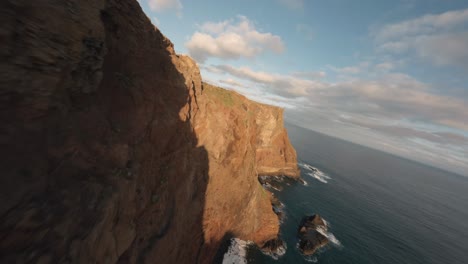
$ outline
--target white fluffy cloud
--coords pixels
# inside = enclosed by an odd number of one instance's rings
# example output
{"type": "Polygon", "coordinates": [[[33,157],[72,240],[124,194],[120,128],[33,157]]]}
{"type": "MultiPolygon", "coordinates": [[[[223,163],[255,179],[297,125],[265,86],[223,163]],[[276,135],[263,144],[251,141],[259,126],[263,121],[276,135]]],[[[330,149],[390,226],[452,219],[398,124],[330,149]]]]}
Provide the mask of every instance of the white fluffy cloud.
{"type": "Polygon", "coordinates": [[[180,0],[148,0],[148,4],[151,9],[151,10],[159,12],[172,9],[177,10],[177,11],[180,15],[181,10],[183,7],[182,2],[181,4],[180,0]]]}
{"type": "Polygon", "coordinates": [[[271,33],[263,33],[258,31],[253,23],[247,18],[243,16],[238,16],[237,20],[228,20],[220,22],[207,22],[200,26],[198,31],[194,33],[186,44],[189,53],[193,58],[199,62],[203,62],[210,57],[214,57],[222,59],[238,59],[242,57],[248,58],[252,58],[266,51],[271,51],[275,53],[280,53],[284,51],[284,44],[280,37],[271,33]]]}
{"type": "Polygon", "coordinates": [[[409,53],[440,66],[460,66],[468,69],[468,29],[468,9],[451,11],[436,15],[432,14],[409,20],[397,23],[386,25],[376,30],[372,33],[377,43],[379,51],[397,54],[409,53]]]}

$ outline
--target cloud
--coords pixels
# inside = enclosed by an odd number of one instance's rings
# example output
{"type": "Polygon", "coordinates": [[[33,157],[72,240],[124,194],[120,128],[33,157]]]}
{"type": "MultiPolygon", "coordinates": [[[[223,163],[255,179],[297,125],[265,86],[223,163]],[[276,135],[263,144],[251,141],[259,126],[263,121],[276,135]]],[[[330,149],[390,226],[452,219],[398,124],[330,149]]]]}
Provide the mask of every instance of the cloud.
{"type": "Polygon", "coordinates": [[[267,51],[270,51],[278,54],[283,52],[285,48],[282,39],[278,36],[271,33],[263,33],[258,31],[253,23],[247,18],[243,16],[238,16],[236,23],[233,19],[220,22],[207,22],[200,26],[198,31],[194,33],[186,44],[189,53],[193,58],[199,62],[205,62],[209,57],[214,57],[227,60],[231,59],[248,58],[253,58],[267,51]]]}
{"type": "Polygon", "coordinates": [[[444,145],[468,145],[468,138],[463,135],[450,132],[432,131],[425,129],[411,127],[411,123],[392,122],[388,120],[383,119],[377,120],[370,118],[357,118],[353,117],[351,118],[342,118],[341,121],[351,124],[371,129],[394,137],[401,138],[418,138],[430,141],[437,144],[444,145]]]}
{"type": "Polygon", "coordinates": [[[420,59],[428,61],[437,66],[450,66],[461,67],[468,69],[468,30],[468,9],[451,11],[436,15],[432,14],[425,15],[417,18],[383,26],[373,30],[371,34],[377,44],[378,51],[395,54],[411,54],[420,59]]]}
{"type": "Polygon", "coordinates": [[[430,92],[429,86],[414,79],[404,74],[387,74],[374,80],[357,80],[334,84],[318,97],[323,101],[327,102],[329,107],[334,107],[348,113],[362,114],[364,113],[373,116],[379,116],[383,118],[419,120],[440,125],[448,125],[463,130],[468,130],[468,125],[465,120],[468,115],[468,105],[461,99],[434,94],[430,92]]]}
{"type": "Polygon", "coordinates": [[[390,62],[382,62],[384,63],[380,63],[376,65],[375,64],[376,69],[383,71],[390,71],[394,69],[395,67],[396,66],[392,63],[390,62]]]}
{"type": "MultiPolygon", "coordinates": [[[[271,73],[260,71],[255,71],[248,67],[235,67],[228,65],[217,65],[212,67],[217,73],[221,72],[253,83],[257,87],[261,88],[270,93],[289,98],[301,97],[309,95],[311,90],[324,88],[324,85],[320,81],[311,79],[308,75],[307,78],[303,78],[297,77],[297,74],[301,75],[306,73],[294,73],[291,75],[286,75],[275,73],[271,73]]],[[[320,75],[324,75],[324,73],[318,73],[320,79],[320,75]]]]}
{"type": "Polygon", "coordinates": [[[367,61],[363,61],[356,65],[352,66],[341,67],[337,67],[330,65],[326,66],[335,72],[339,73],[340,74],[352,75],[359,74],[359,73],[367,71],[370,65],[371,64],[367,61]]]}
{"type": "Polygon", "coordinates": [[[287,7],[287,8],[295,10],[304,8],[305,2],[305,0],[278,0],[279,3],[287,7]]]}
{"type": "Polygon", "coordinates": [[[357,66],[350,66],[339,68],[332,66],[330,66],[331,69],[339,73],[346,74],[357,74],[361,72],[361,68],[357,66]]]}
{"type": "Polygon", "coordinates": [[[244,87],[244,85],[237,81],[233,79],[229,78],[225,79],[219,80],[220,83],[225,84],[230,86],[239,87],[244,87]]]}
{"type": "Polygon", "coordinates": [[[420,81],[406,74],[391,72],[399,62],[387,61],[375,63],[365,61],[354,66],[340,68],[329,66],[341,72],[356,72],[350,68],[369,71],[366,77],[353,78],[331,82],[327,80],[325,72],[295,72],[284,74],[255,70],[249,67],[235,67],[228,65],[211,65],[204,68],[218,76],[218,85],[230,87],[254,100],[287,108],[290,114],[288,120],[302,126],[372,147],[457,171],[467,168],[466,159],[468,144],[468,124],[466,120],[468,113],[468,105],[463,98],[447,96],[437,93],[433,86],[420,81]]]}
{"type": "Polygon", "coordinates": [[[400,40],[384,43],[379,48],[380,51],[385,51],[400,54],[411,51],[420,58],[431,61],[434,65],[443,66],[461,66],[468,69],[468,43],[468,31],[461,33],[454,33],[430,35],[423,35],[405,38],[400,40]]]}
{"type": "Polygon", "coordinates": [[[377,31],[374,34],[377,40],[383,41],[391,39],[398,39],[402,37],[423,35],[442,31],[451,30],[457,27],[461,27],[468,22],[468,9],[451,11],[436,15],[429,14],[416,18],[397,23],[385,25],[377,31]]]}
{"type": "Polygon", "coordinates": [[[294,72],[293,71],[292,76],[300,78],[309,79],[313,80],[316,79],[325,78],[327,74],[323,71],[302,71],[300,72],[294,72]]]}
{"type": "Polygon", "coordinates": [[[174,9],[178,11],[176,12],[181,12],[181,10],[183,7],[182,2],[181,4],[180,0],[148,0],[148,2],[150,9],[157,12],[161,12],[166,10],[170,10],[174,9]]]}
{"type": "MultiPolygon", "coordinates": [[[[395,73],[383,72],[378,77],[371,79],[354,79],[332,83],[322,79],[319,73],[317,78],[309,78],[302,73],[280,74],[254,70],[248,67],[235,67],[228,65],[210,65],[210,71],[222,76],[226,75],[237,78],[243,82],[249,82],[249,87],[261,89],[266,92],[287,98],[308,98],[301,106],[323,109],[329,109],[332,117],[335,110],[352,115],[360,115],[377,116],[381,118],[397,120],[403,119],[418,120],[442,126],[447,126],[463,130],[468,130],[468,123],[465,122],[468,115],[468,106],[463,99],[435,94],[431,86],[403,73],[395,73]]],[[[391,68],[391,64],[379,63],[377,67],[385,69],[391,68]]],[[[371,68],[365,61],[366,67],[371,68]]]]}
{"type": "Polygon", "coordinates": [[[414,40],[413,44],[418,55],[422,58],[428,58],[438,65],[458,65],[468,67],[468,32],[460,33],[442,34],[430,36],[420,36],[414,40]]]}

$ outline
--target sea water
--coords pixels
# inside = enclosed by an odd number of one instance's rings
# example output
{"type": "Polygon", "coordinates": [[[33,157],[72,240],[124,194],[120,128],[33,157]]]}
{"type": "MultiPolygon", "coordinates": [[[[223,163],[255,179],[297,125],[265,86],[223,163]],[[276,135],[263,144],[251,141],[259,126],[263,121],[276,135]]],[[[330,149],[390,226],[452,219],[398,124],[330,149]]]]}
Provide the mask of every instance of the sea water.
{"type": "Polygon", "coordinates": [[[468,264],[468,179],[462,176],[324,135],[288,124],[289,136],[296,150],[300,161],[301,175],[306,183],[290,182],[284,183],[281,191],[273,191],[283,204],[285,216],[281,225],[281,236],[287,244],[287,252],[276,260],[261,253],[255,246],[245,243],[247,263],[332,263],[375,264],[379,263],[398,264],[468,264]],[[331,242],[312,256],[304,257],[297,248],[297,230],[302,216],[318,213],[326,220],[329,226],[326,234],[331,242]]]}

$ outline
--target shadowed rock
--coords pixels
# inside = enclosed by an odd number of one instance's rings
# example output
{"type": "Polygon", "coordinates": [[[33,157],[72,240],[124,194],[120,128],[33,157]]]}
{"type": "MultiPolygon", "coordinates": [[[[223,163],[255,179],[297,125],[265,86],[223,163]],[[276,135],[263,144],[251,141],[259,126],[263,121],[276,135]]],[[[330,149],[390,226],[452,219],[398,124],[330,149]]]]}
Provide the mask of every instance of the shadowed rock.
{"type": "Polygon", "coordinates": [[[278,238],[267,241],[265,244],[261,249],[265,254],[271,255],[275,255],[279,256],[284,254],[286,249],[284,241],[278,238]]]}
{"type": "Polygon", "coordinates": [[[203,83],[197,64],[189,57],[176,54],[172,43],[153,25],[135,0],[2,0],[0,4],[0,141],[3,145],[0,149],[0,263],[211,263],[226,234],[253,241],[261,246],[278,236],[279,222],[271,207],[270,194],[262,188],[257,179],[258,175],[268,174],[298,176],[296,153],[290,143],[283,125],[283,109],[253,102],[236,93],[203,83]]]}

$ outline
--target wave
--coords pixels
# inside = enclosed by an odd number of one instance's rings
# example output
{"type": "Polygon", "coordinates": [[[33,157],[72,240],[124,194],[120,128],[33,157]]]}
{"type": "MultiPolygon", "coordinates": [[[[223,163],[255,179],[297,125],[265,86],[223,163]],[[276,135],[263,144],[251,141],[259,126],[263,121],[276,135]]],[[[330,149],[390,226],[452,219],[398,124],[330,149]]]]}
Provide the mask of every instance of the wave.
{"type": "Polygon", "coordinates": [[[275,204],[272,206],[273,210],[276,214],[281,213],[285,212],[284,211],[285,205],[283,203],[279,202],[278,204],[275,204]]]}
{"type": "Polygon", "coordinates": [[[336,246],[341,247],[342,245],[340,241],[330,232],[326,228],[319,226],[316,229],[317,231],[327,238],[330,242],[336,246]]]}
{"type": "Polygon", "coordinates": [[[274,190],[279,192],[283,190],[282,189],[281,186],[275,186],[269,183],[265,183],[261,185],[263,186],[263,188],[271,190],[274,190]]]}
{"type": "Polygon", "coordinates": [[[310,256],[304,256],[304,259],[308,262],[315,263],[319,262],[318,261],[317,257],[316,257],[312,255],[310,256]]]}
{"type": "Polygon", "coordinates": [[[223,259],[223,264],[233,264],[231,263],[247,264],[247,247],[253,243],[254,242],[248,241],[244,241],[240,239],[236,238],[232,238],[231,241],[230,245],[227,252],[224,254],[223,259]]]}
{"type": "Polygon", "coordinates": [[[318,171],[314,172],[306,173],[310,176],[323,183],[328,183],[328,179],[329,180],[332,178],[328,176],[320,171],[318,171]]]}
{"type": "MultiPolygon", "coordinates": [[[[301,254],[305,261],[313,263],[317,263],[318,261],[318,259],[316,255],[315,254],[311,255],[303,255],[301,252],[301,254]]],[[[296,244],[296,248],[298,249],[300,248],[300,244],[298,241],[296,244]]]]}
{"type": "Polygon", "coordinates": [[[316,168],[306,163],[299,162],[299,166],[309,171],[307,174],[308,175],[323,183],[328,183],[328,180],[332,179],[331,177],[327,175],[323,172],[316,168]]]}
{"type": "MultiPolygon", "coordinates": [[[[279,246],[276,252],[268,252],[261,250],[260,250],[263,254],[268,256],[275,260],[277,260],[286,253],[287,248],[287,244],[285,243],[284,242],[283,246],[279,246]]],[[[230,262],[233,263],[237,263],[235,262],[230,262]]]]}
{"type": "Polygon", "coordinates": [[[310,171],[315,171],[318,169],[306,163],[299,162],[298,165],[303,168],[310,171]]]}

